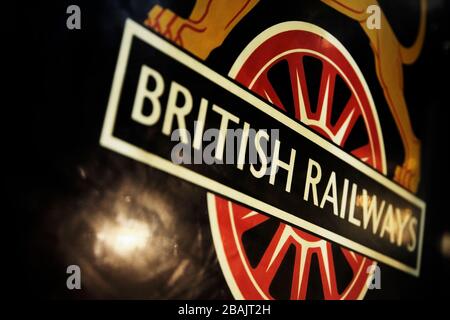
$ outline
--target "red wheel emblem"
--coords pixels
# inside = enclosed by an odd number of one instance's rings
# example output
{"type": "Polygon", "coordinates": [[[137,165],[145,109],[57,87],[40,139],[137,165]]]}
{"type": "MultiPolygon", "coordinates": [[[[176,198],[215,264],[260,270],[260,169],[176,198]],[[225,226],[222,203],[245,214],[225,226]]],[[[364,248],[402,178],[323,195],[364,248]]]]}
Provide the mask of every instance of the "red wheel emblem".
{"type": "MultiPolygon", "coordinates": [[[[386,170],[383,140],[374,103],[364,78],[350,55],[338,40],[322,29],[312,24],[300,22],[286,22],[274,26],[261,33],[245,48],[234,64],[229,74],[233,78],[282,110],[375,168],[385,174],[386,170]]],[[[376,262],[265,215],[208,193],[208,207],[216,252],[227,282],[235,298],[242,299],[303,299],[311,297],[330,299],[356,299],[364,297],[367,289],[368,267],[376,262]],[[312,279],[315,274],[318,280],[313,287],[312,279]]]]}

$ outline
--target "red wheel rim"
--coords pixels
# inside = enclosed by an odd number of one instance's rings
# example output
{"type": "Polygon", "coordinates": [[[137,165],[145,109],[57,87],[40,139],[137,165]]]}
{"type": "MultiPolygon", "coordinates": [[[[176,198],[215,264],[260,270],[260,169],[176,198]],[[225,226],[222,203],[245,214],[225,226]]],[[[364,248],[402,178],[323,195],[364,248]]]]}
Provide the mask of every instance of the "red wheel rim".
{"type": "MultiPolygon", "coordinates": [[[[382,173],[386,171],[383,140],[374,103],[364,79],[352,57],[338,41],[324,30],[311,24],[299,22],[287,22],[272,27],[263,32],[250,43],[237,59],[229,74],[233,78],[285,112],[289,109],[281,99],[269,76],[269,72],[280,63],[287,64],[292,97],[292,116],[326,138],[344,148],[350,135],[356,128],[357,120],[363,123],[368,138],[350,152],[382,173]],[[322,68],[316,108],[310,103],[308,85],[303,63],[306,56],[320,61],[322,68]],[[336,118],[332,122],[333,103],[335,84],[339,77],[348,87],[350,96],[336,118]]],[[[357,299],[363,297],[367,289],[368,267],[376,262],[344,248],[339,249],[352,273],[351,279],[339,289],[337,283],[336,271],[339,267],[335,262],[331,243],[306,232],[277,221],[277,225],[256,264],[251,262],[243,241],[244,236],[248,231],[276,219],[208,193],[208,205],[214,242],[220,263],[229,287],[236,298],[249,299],[274,299],[271,289],[289,250],[295,252],[290,274],[291,279],[286,297],[292,299],[306,299],[312,259],[317,259],[323,298],[328,299],[357,299]]]]}

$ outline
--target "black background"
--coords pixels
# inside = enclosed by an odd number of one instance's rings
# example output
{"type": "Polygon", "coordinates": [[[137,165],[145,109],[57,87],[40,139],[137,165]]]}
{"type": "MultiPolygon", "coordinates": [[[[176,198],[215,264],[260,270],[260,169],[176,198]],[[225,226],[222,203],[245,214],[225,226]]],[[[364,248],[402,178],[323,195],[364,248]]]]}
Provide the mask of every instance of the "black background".
{"type": "MultiPolygon", "coordinates": [[[[175,298],[231,298],[214,255],[210,235],[203,191],[112,153],[100,147],[98,143],[125,19],[129,17],[142,22],[154,1],[61,1],[19,2],[13,14],[14,23],[6,30],[12,38],[14,62],[9,65],[13,72],[13,99],[3,103],[7,112],[3,120],[6,133],[2,137],[8,147],[6,173],[6,215],[12,217],[14,228],[13,237],[8,235],[7,247],[12,249],[11,268],[12,296],[48,298],[175,298]],[[78,236],[85,234],[87,226],[77,220],[79,211],[96,203],[95,190],[108,190],[112,181],[137,180],[135,192],[146,190],[164,190],[161,196],[169,202],[183,203],[184,209],[173,212],[180,222],[180,243],[192,243],[181,250],[195,263],[186,280],[177,286],[177,292],[156,283],[137,288],[124,276],[108,275],[113,290],[99,290],[94,287],[79,291],[68,291],[65,286],[66,266],[85,254],[85,239],[78,236]],[[71,4],[80,5],[82,13],[82,30],[66,29],[66,7],[71,4]],[[80,169],[87,172],[88,179],[80,179],[80,169]],[[196,212],[189,215],[182,212],[196,212]]],[[[449,118],[448,93],[449,29],[449,2],[430,0],[425,45],[418,60],[413,66],[404,66],[405,94],[414,129],[423,146],[422,178],[418,195],[427,201],[427,216],[421,278],[417,279],[382,264],[382,290],[370,290],[366,297],[370,299],[448,297],[450,265],[441,255],[439,244],[443,232],[450,229],[448,204],[449,158],[448,126],[449,118]]],[[[257,34],[276,23],[289,20],[302,20],[317,24],[337,37],[350,52],[364,74],[377,106],[384,136],[390,177],[395,167],[403,158],[401,142],[374,71],[373,57],[367,39],[357,24],[323,4],[315,1],[291,1],[282,4],[278,1],[264,1],[256,6],[229,35],[222,45],[213,51],[206,61],[207,66],[225,75],[240,52],[257,34]]],[[[402,45],[409,46],[414,40],[418,23],[418,1],[379,1],[402,45]]],[[[194,2],[163,1],[163,5],[187,17],[194,2]]]]}

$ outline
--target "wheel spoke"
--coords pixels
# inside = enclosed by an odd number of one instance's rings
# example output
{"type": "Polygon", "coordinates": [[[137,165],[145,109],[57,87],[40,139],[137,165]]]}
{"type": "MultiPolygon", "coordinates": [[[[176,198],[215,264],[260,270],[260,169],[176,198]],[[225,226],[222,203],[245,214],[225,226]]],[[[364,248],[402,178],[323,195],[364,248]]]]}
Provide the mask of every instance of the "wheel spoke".
{"type": "Polygon", "coordinates": [[[295,113],[295,118],[303,122],[307,121],[308,117],[308,113],[307,110],[310,110],[309,100],[306,81],[302,60],[302,55],[294,55],[288,59],[289,70],[291,86],[293,97],[295,113]]]}
{"type": "Polygon", "coordinates": [[[301,246],[300,243],[296,243],[296,252],[294,268],[292,285],[291,290],[291,299],[300,300],[304,300],[306,297],[307,285],[309,276],[310,266],[312,251],[306,246],[301,246]]]}
{"type": "Polygon", "coordinates": [[[351,268],[354,274],[357,272],[361,265],[361,263],[364,258],[364,257],[354,252],[344,248],[341,248],[342,252],[351,268]]]}
{"type": "Polygon", "coordinates": [[[317,110],[318,117],[318,121],[325,127],[329,127],[331,114],[332,103],[334,92],[335,81],[336,75],[336,71],[330,66],[324,65],[321,80],[317,110]]]}
{"type": "Polygon", "coordinates": [[[239,223],[237,223],[237,231],[239,235],[241,235],[248,230],[249,230],[268,220],[270,218],[266,216],[257,212],[241,206],[238,206],[229,202],[229,204],[233,206],[233,211],[236,220],[239,220],[239,223]]]}
{"type": "Polygon", "coordinates": [[[287,226],[281,223],[263,255],[258,266],[254,270],[255,275],[259,281],[258,281],[261,285],[262,289],[268,292],[271,283],[285,256],[289,247],[291,241],[290,240],[289,234],[286,230],[287,226]]]}
{"type": "Polygon", "coordinates": [[[359,108],[355,97],[352,95],[346,105],[335,126],[334,127],[335,135],[333,138],[333,142],[341,146],[343,146],[345,143],[356,122],[361,115],[361,112],[359,108]]]}
{"type": "Polygon", "coordinates": [[[251,89],[262,97],[269,102],[275,105],[284,111],[286,111],[286,109],[275,90],[270,82],[267,77],[267,74],[263,74],[251,89]]]}
{"type": "Polygon", "coordinates": [[[322,245],[318,253],[319,264],[321,273],[323,292],[325,299],[332,299],[337,297],[338,295],[336,282],[334,266],[334,260],[333,260],[331,244],[330,242],[324,242],[324,245],[322,245]]]}
{"type": "Polygon", "coordinates": [[[367,144],[354,150],[350,153],[352,154],[364,162],[365,162],[368,164],[372,165],[371,147],[370,144],[367,144]]]}

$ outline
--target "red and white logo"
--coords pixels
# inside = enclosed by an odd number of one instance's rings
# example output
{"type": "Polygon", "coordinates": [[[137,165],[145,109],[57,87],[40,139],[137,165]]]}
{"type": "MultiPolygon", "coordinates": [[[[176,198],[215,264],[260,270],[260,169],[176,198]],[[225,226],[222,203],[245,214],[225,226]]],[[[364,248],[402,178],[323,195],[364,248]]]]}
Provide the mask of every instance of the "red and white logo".
{"type": "MultiPolygon", "coordinates": [[[[386,175],[386,166],[383,139],[375,106],[367,85],[361,72],[351,56],[339,41],[320,27],[305,22],[285,22],[274,26],[262,32],[244,49],[229,72],[231,77],[324,137],[328,139],[382,173],[386,175]],[[313,80],[305,67],[306,61],[317,66],[314,76],[317,83],[313,85],[313,80]],[[337,87],[346,89],[347,94],[343,98],[337,87]],[[282,79],[284,74],[284,83],[274,83],[274,79],[282,79]],[[278,73],[276,78],[272,77],[273,72],[278,73]]],[[[268,216],[209,193],[207,199],[212,232],[218,259],[232,294],[238,299],[305,299],[311,297],[311,277],[312,273],[320,275],[320,296],[326,299],[362,299],[367,291],[368,267],[376,262],[358,254],[268,216]],[[341,273],[346,273],[348,277],[341,277],[341,273]]]]}

